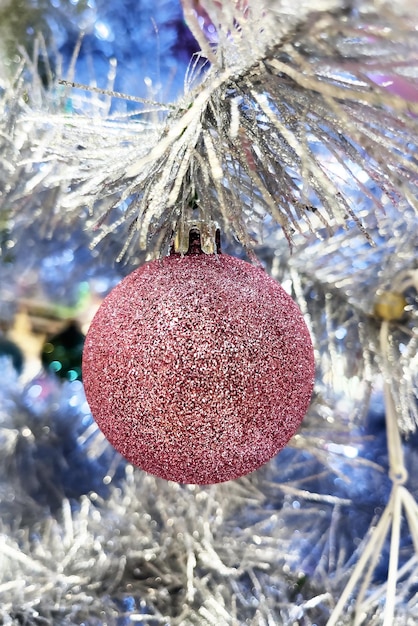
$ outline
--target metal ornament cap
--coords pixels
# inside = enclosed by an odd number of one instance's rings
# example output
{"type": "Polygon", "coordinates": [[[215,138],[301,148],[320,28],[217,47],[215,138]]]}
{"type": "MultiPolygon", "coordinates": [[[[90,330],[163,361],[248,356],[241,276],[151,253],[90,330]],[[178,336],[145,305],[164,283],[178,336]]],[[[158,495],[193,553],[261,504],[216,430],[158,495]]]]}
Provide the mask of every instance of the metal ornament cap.
{"type": "Polygon", "coordinates": [[[103,301],[92,322],[86,338],[83,357],[83,381],[88,402],[99,427],[110,442],[128,461],[148,472],[168,480],[184,483],[211,484],[238,478],[258,468],[278,453],[297,431],[309,405],[314,382],[314,359],[310,335],[299,308],[283,288],[261,268],[225,254],[215,255],[198,254],[182,256],[174,254],[161,260],[146,263],[126,277],[103,301]]]}

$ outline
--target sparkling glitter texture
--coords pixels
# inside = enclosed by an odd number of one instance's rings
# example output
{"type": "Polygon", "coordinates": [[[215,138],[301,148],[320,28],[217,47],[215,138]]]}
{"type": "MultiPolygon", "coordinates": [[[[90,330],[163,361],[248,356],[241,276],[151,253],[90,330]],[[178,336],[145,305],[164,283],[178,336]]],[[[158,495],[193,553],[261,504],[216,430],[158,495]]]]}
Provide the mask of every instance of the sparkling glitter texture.
{"type": "Polygon", "coordinates": [[[83,377],[86,393],[93,415],[104,434],[118,451],[132,463],[157,476],[179,482],[202,484],[217,483],[242,476],[258,468],[282,449],[297,430],[307,409],[312,392],[314,373],[313,350],[308,330],[297,306],[286,292],[262,269],[227,255],[198,255],[182,256],[175,255],[145,264],[125,278],[105,299],[93,320],[86,339],[83,358],[83,377]]]}

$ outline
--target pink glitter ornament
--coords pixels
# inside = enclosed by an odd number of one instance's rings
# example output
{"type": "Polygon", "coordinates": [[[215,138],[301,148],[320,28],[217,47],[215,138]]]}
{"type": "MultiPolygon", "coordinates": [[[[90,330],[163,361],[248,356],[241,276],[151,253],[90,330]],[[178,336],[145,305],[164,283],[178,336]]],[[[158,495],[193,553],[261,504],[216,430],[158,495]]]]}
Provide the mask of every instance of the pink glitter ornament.
{"type": "Polygon", "coordinates": [[[94,318],[86,338],[83,359],[83,379],[88,402],[99,427],[115,448],[128,460],[146,471],[166,479],[184,483],[207,484],[238,478],[258,468],[284,447],[297,430],[310,402],[314,376],[313,350],[309,333],[299,309],[287,293],[262,269],[227,255],[194,254],[185,256],[173,255],[162,260],[147,263],[130,274],[106,297],[94,318]]]}

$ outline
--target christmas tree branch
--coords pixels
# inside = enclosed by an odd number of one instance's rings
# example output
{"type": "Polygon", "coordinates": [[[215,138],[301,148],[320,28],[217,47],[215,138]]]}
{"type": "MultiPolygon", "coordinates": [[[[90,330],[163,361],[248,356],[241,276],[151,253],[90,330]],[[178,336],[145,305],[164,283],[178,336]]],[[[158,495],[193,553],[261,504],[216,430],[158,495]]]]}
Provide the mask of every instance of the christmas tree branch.
{"type": "MultiPolygon", "coordinates": [[[[4,201],[18,209],[20,199],[36,191],[57,188],[56,213],[65,224],[83,216],[86,207],[92,217],[87,220],[93,247],[113,233],[121,243],[120,257],[128,258],[143,249],[156,256],[166,253],[173,234],[192,202],[198,204],[200,212],[249,249],[262,238],[266,216],[271,215],[292,242],[295,233],[316,232],[324,225],[331,231],[354,222],[369,237],[352,192],[360,186],[364,196],[383,209],[387,202],[397,205],[403,197],[416,210],[414,183],[418,170],[415,150],[409,140],[414,131],[417,104],[390,92],[370,77],[390,72],[394,77],[402,74],[407,58],[413,68],[414,40],[406,25],[386,10],[375,20],[372,35],[365,35],[358,17],[352,16],[341,21],[338,9],[315,20],[307,14],[306,23],[284,19],[282,28],[274,36],[270,28],[277,16],[267,9],[252,22],[243,18],[233,35],[222,35],[213,53],[217,57],[199,85],[192,88],[176,103],[155,107],[157,113],[150,112],[148,101],[139,112],[143,121],[124,121],[88,114],[88,99],[79,99],[80,113],[75,95],[66,93],[64,100],[55,86],[43,93],[44,112],[25,106],[14,106],[16,140],[22,147],[4,201]],[[402,39],[402,64],[391,58],[392,40],[396,36],[402,39]],[[72,112],[64,115],[55,110],[68,105],[69,94],[72,112]],[[348,42],[356,35],[359,40],[356,54],[348,42]],[[253,46],[251,58],[247,51],[248,45],[253,46]],[[20,176],[25,162],[26,176],[20,176]]],[[[29,91],[29,103],[35,95],[29,91]]]]}

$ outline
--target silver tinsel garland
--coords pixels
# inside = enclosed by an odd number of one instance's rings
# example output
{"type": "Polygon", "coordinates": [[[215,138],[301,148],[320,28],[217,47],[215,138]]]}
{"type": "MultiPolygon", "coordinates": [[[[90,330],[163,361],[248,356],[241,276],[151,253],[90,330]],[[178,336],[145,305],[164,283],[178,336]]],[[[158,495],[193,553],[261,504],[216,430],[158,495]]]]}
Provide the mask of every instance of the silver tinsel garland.
{"type": "MultiPolygon", "coordinates": [[[[116,256],[131,264],[166,253],[174,235],[192,220],[220,226],[234,247],[254,251],[273,275],[294,292],[311,328],[317,356],[318,374],[315,397],[304,426],[289,448],[257,473],[231,483],[209,487],[182,486],[159,480],[123,464],[92,426],[81,387],[66,382],[62,388],[38,379],[23,385],[6,363],[0,397],[1,482],[0,615],[3,624],[193,624],[236,625],[415,624],[418,620],[416,597],[418,518],[412,500],[418,489],[413,473],[406,494],[406,475],[393,473],[393,468],[412,469],[417,456],[413,444],[405,448],[405,460],[389,441],[390,480],[386,477],[387,461],[363,434],[366,415],[384,400],[393,443],[399,430],[410,435],[416,431],[417,248],[417,19],[413,2],[303,2],[227,3],[205,2],[217,45],[202,36],[192,2],[184,1],[185,15],[203,50],[186,77],[184,97],[171,105],[148,102],[113,112],[109,95],[81,92],[51,77],[46,88],[38,76],[36,60],[25,59],[13,80],[3,76],[0,145],[1,215],[8,218],[8,249],[18,250],[16,265],[4,270],[3,298],[25,260],[24,239],[30,222],[34,240],[54,239],[54,246],[91,245],[111,267],[116,256]],[[89,484],[74,497],[64,485],[65,465],[74,473],[81,456],[50,459],[55,442],[65,439],[95,464],[97,487],[89,484]],[[407,522],[398,562],[393,538],[388,576],[384,541],[372,544],[391,493],[389,517],[396,530],[403,500],[407,522]],[[383,293],[405,298],[406,314],[380,318],[375,304],[383,293]],[[384,572],[365,567],[365,582],[350,577],[370,546],[374,546],[384,572]],[[69,237],[84,225],[76,244],[69,237]],[[47,385],[42,401],[32,400],[47,385]],[[350,610],[339,609],[340,596],[350,610]]],[[[112,87],[114,67],[110,67],[108,88],[112,87]]]]}
{"type": "Polygon", "coordinates": [[[418,105],[394,94],[377,83],[397,80],[413,81],[416,70],[416,34],[414,22],[382,5],[378,13],[372,4],[351,11],[337,3],[325,3],[325,10],[299,9],[280,2],[251,7],[251,19],[244,18],[236,9],[222,9],[223,28],[218,27],[219,41],[217,49],[206,51],[212,63],[206,73],[192,71],[186,83],[186,94],[177,104],[160,106],[148,103],[134,113],[137,120],[109,117],[109,100],[77,115],[77,100],[68,87],[65,91],[53,84],[45,91],[34,67],[29,99],[35,104],[16,112],[16,86],[12,86],[13,107],[5,97],[7,128],[4,170],[8,203],[25,211],[25,200],[35,192],[54,194],[52,213],[43,208],[35,218],[52,232],[62,220],[67,227],[80,219],[80,210],[87,211],[86,222],[95,246],[103,237],[116,231],[121,245],[120,257],[132,255],[139,249],[154,257],[166,252],[174,233],[190,218],[191,205],[203,220],[215,220],[226,234],[236,237],[247,248],[264,234],[266,216],[272,216],[291,242],[294,232],[317,232],[322,226],[330,231],[353,220],[367,234],[356,202],[359,191],[378,217],[384,214],[388,202],[396,205],[402,197],[416,210],[417,157],[413,142],[418,105]],[[38,169],[28,180],[24,170],[38,169]],[[22,162],[22,155],[28,150],[29,162],[22,162]],[[10,176],[11,163],[15,163],[15,175],[10,176]]]}

